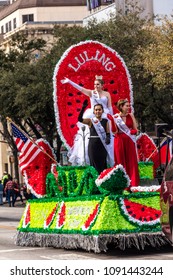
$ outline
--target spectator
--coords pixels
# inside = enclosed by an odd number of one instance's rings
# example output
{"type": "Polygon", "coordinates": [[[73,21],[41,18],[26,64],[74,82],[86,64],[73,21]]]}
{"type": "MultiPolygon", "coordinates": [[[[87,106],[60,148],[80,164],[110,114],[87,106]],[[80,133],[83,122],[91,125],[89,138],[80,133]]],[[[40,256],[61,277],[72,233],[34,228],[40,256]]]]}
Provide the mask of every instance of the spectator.
{"type": "Polygon", "coordinates": [[[0,182],[0,205],[3,205],[3,185],[1,179],[0,182]]]}
{"type": "Polygon", "coordinates": [[[23,194],[26,200],[31,199],[33,198],[31,193],[29,189],[28,190],[26,184],[23,184],[22,190],[23,188],[23,194]]]}
{"type": "MultiPolygon", "coordinates": [[[[8,175],[6,171],[5,172],[4,170],[2,179],[3,191],[3,196],[5,196],[5,187],[8,180],[8,175]]],[[[7,195],[6,197],[6,202],[7,200],[7,195]]]]}
{"type": "Polygon", "coordinates": [[[8,180],[5,186],[5,193],[7,194],[7,198],[9,206],[10,208],[11,206],[11,196],[12,198],[12,205],[14,208],[14,186],[12,178],[9,174],[8,176],[8,180]]]}
{"type": "Polygon", "coordinates": [[[20,186],[17,179],[15,179],[13,180],[14,192],[14,205],[18,196],[20,199],[22,204],[24,204],[21,192],[20,187],[20,186]]]}

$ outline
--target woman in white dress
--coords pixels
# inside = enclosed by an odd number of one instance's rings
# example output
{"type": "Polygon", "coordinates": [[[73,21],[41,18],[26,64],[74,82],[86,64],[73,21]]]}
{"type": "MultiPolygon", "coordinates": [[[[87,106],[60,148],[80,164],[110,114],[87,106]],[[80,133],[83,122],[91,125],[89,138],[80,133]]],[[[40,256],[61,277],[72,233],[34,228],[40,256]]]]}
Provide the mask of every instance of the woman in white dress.
{"type": "MultiPolygon", "coordinates": [[[[68,78],[66,78],[60,82],[64,83],[62,84],[68,83],[72,85],[72,86],[90,98],[91,107],[87,109],[84,113],[83,118],[93,118],[94,116],[93,109],[95,104],[102,104],[104,111],[103,115],[102,116],[103,118],[107,118],[107,114],[108,114],[112,115],[113,113],[111,101],[111,97],[109,92],[103,90],[103,87],[104,83],[102,79],[102,76],[95,76],[94,86],[94,90],[84,88],[75,83],[68,78]]],[[[68,153],[69,159],[69,163],[70,161],[72,165],[84,165],[89,164],[88,152],[89,130],[88,126],[78,122],[77,125],[79,129],[75,137],[73,146],[68,153]],[[85,148],[84,150],[84,146],[85,144],[85,148]]],[[[114,163],[114,159],[112,159],[112,167],[114,163]]],[[[112,149],[112,158],[113,156],[113,151],[112,149]]],[[[113,145],[112,143],[112,145],[111,145],[113,150],[113,145]]]]}

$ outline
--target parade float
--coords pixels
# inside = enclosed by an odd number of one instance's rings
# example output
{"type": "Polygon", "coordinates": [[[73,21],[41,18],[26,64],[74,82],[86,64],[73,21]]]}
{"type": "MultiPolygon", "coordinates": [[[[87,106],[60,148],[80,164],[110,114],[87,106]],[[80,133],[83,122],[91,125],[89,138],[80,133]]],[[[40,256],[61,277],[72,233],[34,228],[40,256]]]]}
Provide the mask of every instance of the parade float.
{"type": "MultiPolygon", "coordinates": [[[[147,246],[159,247],[170,242],[162,231],[160,219],[162,215],[160,204],[160,186],[155,178],[158,161],[158,152],[155,144],[147,134],[140,134],[137,139],[137,148],[139,160],[140,186],[129,189],[130,181],[123,166],[119,165],[106,169],[99,175],[92,166],[61,166],[52,162],[51,168],[45,168],[47,160],[45,155],[44,161],[31,164],[31,168],[25,172],[25,179],[31,191],[37,198],[28,201],[17,230],[16,244],[20,246],[38,246],[43,247],[48,246],[58,248],[75,249],[79,248],[97,253],[118,247],[123,250],[134,246],[139,249],[143,249],[147,246]],[[33,176],[37,170],[37,177],[33,176]]],[[[121,98],[128,98],[133,112],[133,96],[131,79],[124,61],[115,51],[107,46],[96,41],[85,41],[69,48],[64,54],[56,66],[54,74],[54,107],[58,133],[67,149],[72,147],[74,138],[77,131],[77,118],[83,102],[87,98],[69,85],[62,86],[61,80],[65,77],[69,77],[74,81],[87,88],[92,88],[95,75],[102,75],[105,82],[104,89],[110,92],[114,111],[116,113],[116,102],[121,98]]]]}

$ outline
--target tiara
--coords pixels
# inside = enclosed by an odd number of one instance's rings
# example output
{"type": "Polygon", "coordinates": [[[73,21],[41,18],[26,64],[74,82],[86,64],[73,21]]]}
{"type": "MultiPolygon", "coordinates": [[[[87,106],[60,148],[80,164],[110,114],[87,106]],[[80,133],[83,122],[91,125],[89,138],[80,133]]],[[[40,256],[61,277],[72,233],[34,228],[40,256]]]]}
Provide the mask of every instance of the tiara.
{"type": "Polygon", "coordinates": [[[95,78],[98,79],[102,80],[103,78],[103,76],[101,74],[100,76],[96,75],[95,78]]]}

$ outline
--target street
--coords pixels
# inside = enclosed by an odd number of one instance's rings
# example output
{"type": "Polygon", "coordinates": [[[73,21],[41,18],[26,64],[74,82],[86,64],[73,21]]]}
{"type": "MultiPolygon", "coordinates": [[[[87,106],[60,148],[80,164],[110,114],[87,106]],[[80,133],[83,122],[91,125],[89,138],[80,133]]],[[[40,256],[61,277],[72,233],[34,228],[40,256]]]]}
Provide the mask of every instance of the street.
{"type": "Polygon", "coordinates": [[[0,260],[111,260],[115,259],[122,260],[126,259],[127,260],[173,260],[173,247],[163,247],[159,249],[155,248],[151,248],[147,247],[144,251],[140,251],[134,248],[123,251],[116,249],[111,249],[105,253],[96,254],[92,252],[88,252],[81,250],[73,250],[57,249],[49,247],[42,247],[44,248],[36,247],[21,247],[15,245],[15,241],[16,229],[24,210],[25,205],[21,205],[21,201],[17,201],[15,207],[9,207],[6,203],[0,206],[0,260]]]}

